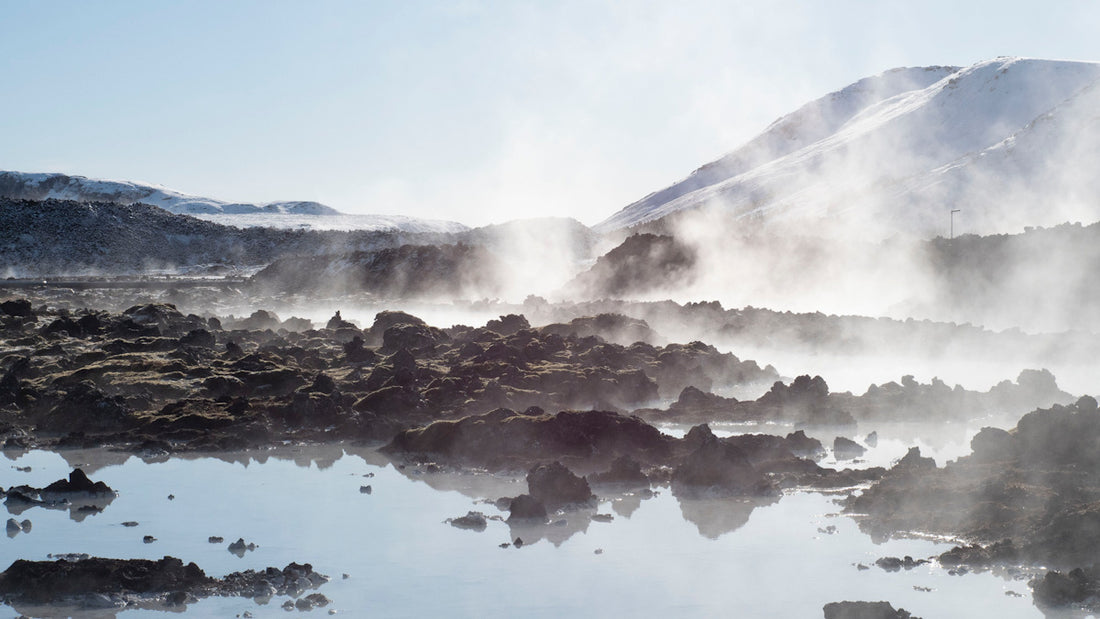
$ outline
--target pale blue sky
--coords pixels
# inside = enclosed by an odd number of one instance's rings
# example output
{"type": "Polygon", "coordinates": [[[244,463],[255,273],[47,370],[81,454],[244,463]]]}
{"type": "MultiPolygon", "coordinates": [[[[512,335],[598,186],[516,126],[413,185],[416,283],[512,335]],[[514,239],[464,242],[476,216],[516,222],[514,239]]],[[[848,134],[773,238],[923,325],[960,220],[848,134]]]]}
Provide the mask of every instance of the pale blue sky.
{"type": "Polygon", "coordinates": [[[149,1],[0,1],[0,170],[47,171],[157,183],[188,193],[236,201],[319,200],[346,212],[401,214],[458,220],[472,225],[545,215],[572,216],[590,225],[750,139],[774,119],[827,92],[895,66],[969,64],[1003,54],[1100,61],[1099,2],[795,1],[788,0],[579,2],[149,1]]]}

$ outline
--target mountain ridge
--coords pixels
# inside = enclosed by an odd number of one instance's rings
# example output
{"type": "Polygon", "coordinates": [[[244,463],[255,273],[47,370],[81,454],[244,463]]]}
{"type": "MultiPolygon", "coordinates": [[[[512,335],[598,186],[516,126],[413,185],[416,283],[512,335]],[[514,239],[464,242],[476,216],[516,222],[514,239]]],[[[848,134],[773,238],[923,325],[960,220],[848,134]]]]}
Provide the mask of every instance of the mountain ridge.
{"type": "Polygon", "coordinates": [[[263,226],[285,228],[351,229],[392,230],[414,233],[437,233],[460,232],[470,228],[456,222],[430,220],[402,215],[349,215],[316,201],[282,201],[262,203],[245,203],[231,202],[183,193],[163,186],[133,181],[103,180],[60,173],[26,173],[14,171],[0,171],[0,198],[41,201],[49,199],[68,200],[79,202],[110,202],[126,205],[141,203],[157,207],[174,214],[189,215],[216,222],[241,227],[263,226]]]}
{"type": "Polygon", "coordinates": [[[230,202],[182,193],[163,186],[133,181],[106,180],[59,173],[27,173],[15,171],[0,171],[0,196],[15,199],[28,199],[33,200],[56,199],[93,202],[113,202],[126,205],[139,202],[156,206],[176,214],[246,214],[258,212],[321,215],[340,214],[337,210],[314,201],[281,201],[258,204],[230,202]]]}
{"type": "MultiPolygon", "coordinates": [[[[1089,167],[1073,156],[1100,144],[1100,135],[1090,110],[1100,99],[1095,86],[1100,80],[1100,63],[1000,57],[961,69],[950,67],[906,68],[881,73],[815,100],[771,124],[762,134],[722,158],[698,168],[691,176],[627,206],[594,227],[602,232],[634,227],[678,213],[703,210],[730,216],[746,227],[753,222],[794,221],[815,224],[849,212],[878,222],[880,237],[900,232],[929,237],[944,232],[947,209],[964,206],[972,230],[990,234],[1021,229],[1023,225],[1051,225],[1082,216],[1100,218],[1072,194],[1076,187],[1038,172],[1056,163],[1085,184],[1083,171],[1089,167]],[[1000,168],[965,166],[966,158],[985,152],[1013,136],[1026,139],[1045,116],[1057,111],[1058,139],[1048,139],[1039,153],[1018,152],[1000,168]],[[996,208],[996,200],[1006,197],[996,186],[1021,169],[1030,175],[1023,184],[1033,200],[1076,202],[1063,213],[1045,213],[1035,206],[1014,203],[1015,213],[996,208]],[[786,141],[790,149],[760,149],[760,144],[782,144],[786,141]],[[803,118],[820,119],[807,129],[796,122],[803,118]],[[746,160],[753,164],[746,169],[726,163],[746,160]],[[890,87],[866,92],[866,87],[884,83],[890,87]],[[951,170],[952,162],[959,162],[966,170],[951,170]],[[827,115],[831,108],[839,108],[844,114],[827,115]],[[1088,101],[1073,106],[1074,100],[1084,97],[1088,101]]],[[[1084,184],[1086,195],[1095,195],[1096,186],[1084,184]]]]}

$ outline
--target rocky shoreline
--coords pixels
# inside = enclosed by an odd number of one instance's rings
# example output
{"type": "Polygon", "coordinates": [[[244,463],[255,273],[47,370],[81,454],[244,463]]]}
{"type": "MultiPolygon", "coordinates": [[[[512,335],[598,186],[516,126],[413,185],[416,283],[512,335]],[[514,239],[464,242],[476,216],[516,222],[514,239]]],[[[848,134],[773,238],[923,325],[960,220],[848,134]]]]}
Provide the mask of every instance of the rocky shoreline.
{"type": "MultiPolygon", "coordinates": [[[[1100,415],[1094,398],[1064,393],[1049,372],[1031,369],[982,393],[910,378],[871,388],[864,394],[832,393],[822,377],[801,376],[783,381],[777,371],[699,342],[680,344],[621,343],[625,332],[656,340],[646,323],[612,313],[534,328],[522,314],[505,315],[482,326],[435,327],[408,313],[384,310],[364,329],[336,314],[322,327],[260,310],[240,319],[184,314],[166,302],[137,305],[120,312],[56,309],[17,299],[0,303],[0,444],[7,450],[105,447],[150,457],[269,448],[285,444],[347,442],[377,446],[395,464],[425,469],[525,474],[528,492],[496,499],[512,528],[536,539],[558,512],[580,513],[579,522],[606,517],[594,512],[597,496],[669,487],[687,513],[696,502],[725,497],[746,501],[747,509],[774,501],[793,488],[845,493],[844,508],[866,532],[879,538],[921,530],[967,542],[935,558],[941,566],[1046,565],[1063,570],[1033,581],[1037,603],[1088,606],[1095,580],[1089,559],[1100,549],[1096,520],[1100,489],[1088,474],[1100,461],[1100,415]],[[967,424],[991,417],[1020,420],[1012,430],[985,428],[971,441],[972,454],[940,467],[915,449],[891,467],[825,467],[824,457],[857,461],[876,436],[853,442],[860,427],[921,417],[927,422],[967,424]],[[785,424],[796,429],[782,434],[715,435],[711,423],[785,424]],[[718,393],[752,385],[764,395],[744,402],[718,393]],[[655,423],[691,426],[681,438],[660,432],[655,423]],[[836,438],[826,445],[806,433],[824,429],[836,438]]],[[[56,501],[46,488],[15,487],[3,491],[9,511],[39,506],[75,510],[76,501],[56,501]]],[[[0,577],[11,601],[40,602],[19,589],[20,575],[45,568],[21,560],[0,577]]],[[[191,588],[157,592],[178,601],[231,590],[202,575],[191,588]]],[[[474,511],[448,520],[455,527],[483,530],[486,516],[474,511]]],[[[90,479],[75,471],[68,483],[89,493],[90,479]]],[[[186,575],[199,568],[163,564],[186,575]]],[[[232,574],[220,582],[255,582],[232,574]]],[[[55,561],[53,571],[76,569],[55,561]]]]}

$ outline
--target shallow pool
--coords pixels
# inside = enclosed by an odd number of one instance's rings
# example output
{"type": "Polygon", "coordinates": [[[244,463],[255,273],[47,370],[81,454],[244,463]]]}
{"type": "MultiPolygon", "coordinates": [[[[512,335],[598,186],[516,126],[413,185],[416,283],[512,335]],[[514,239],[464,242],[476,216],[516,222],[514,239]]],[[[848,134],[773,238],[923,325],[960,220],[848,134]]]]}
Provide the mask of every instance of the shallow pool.
{"type": "MultiPolygon", "coordinates": [[[[0,460],[0,485],[47,485],[80,464],[93,480],[102,480],[120,493],[103,511],[77,521],[66,511],[31,508],[17,517],[33,521],[33,530],[0,540],[0,562],[5,567],[16,558],[42,560],[52,553],[83,553],[107,557],[156,559],[168,554],[197,564],[213,577],[244,569],[307,562],[333,579],[319,589],[333,603],[311,614],[386,617],[467,616],[488,617],[655,616],[821,617],[824,603],[843,600],[886,600],[922,617],[1039,617],[1024,578],[978,572],[956,577],[934,564],[890,574],[872,565],[882,556],[929,557],[950,546],[921,538],[874,543],[848,517],[840,516],[833,496],[795,491],[770,504],[731,500],[679,501],[662,487],[653,496],[627,495],[602,500],[597,509],[566,514],[547,527],[518,529],[494,519],[483,532],[458,529],[444,522],[473,510],[507,516],[486,500],[525,492],[524,481],[488,475],[430,473],[396,468],[372,449],[345,446],[315,448],[286,447],[268,451],[150,462],[105,450],[13,453],[0,460]],[[226,548],[239,537],[259,547],[238,557],[226,548]],[[590,519],[595,512],[612,516],[611,522],[590,519]],[[500,547],[520,536],[525,545],[500,547]],[[209,544],[209,536],[222,536],[225,543],[209,544]]],[[[286,614],[278,597],[264,606],[246,598],[212,598],[189,605],[186,611],[202,616],[232,616],[248,611],[257,617],[286,614]]],[[[123,617],[163,616],[162,611],[132,610],[123,617]]]]}

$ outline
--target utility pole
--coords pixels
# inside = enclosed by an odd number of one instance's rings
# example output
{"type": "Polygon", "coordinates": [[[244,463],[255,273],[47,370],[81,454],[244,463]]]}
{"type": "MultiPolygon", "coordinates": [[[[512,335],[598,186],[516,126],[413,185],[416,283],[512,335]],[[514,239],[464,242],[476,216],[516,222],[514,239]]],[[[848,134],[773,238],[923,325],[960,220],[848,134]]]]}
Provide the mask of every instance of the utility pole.
{"type": "Polygon", "coordinates": [[[955,213],[961,212],[961,209],[952,209],[950,212],[950,239],[953,240],[954,233],[953,232],[953,225],[954,217],[955,213]]]}

